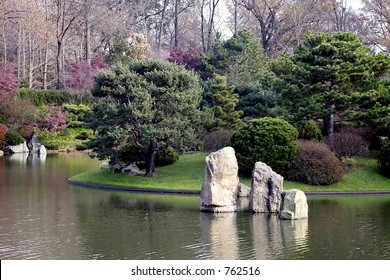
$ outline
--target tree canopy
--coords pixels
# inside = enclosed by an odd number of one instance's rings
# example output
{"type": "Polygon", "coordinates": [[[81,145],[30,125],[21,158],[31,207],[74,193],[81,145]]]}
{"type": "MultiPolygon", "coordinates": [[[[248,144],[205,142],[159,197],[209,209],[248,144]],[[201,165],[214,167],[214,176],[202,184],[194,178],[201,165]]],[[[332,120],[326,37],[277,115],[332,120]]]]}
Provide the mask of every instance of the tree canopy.
{"type": "Polygon", "coordinates": [[[360,111],[363,97],[380,95],[382,78],[389,69],[390,65],[389,57],[381,53],[377,54],[370,53],[370,49],[362,45],[362,38],[351,33],[339,32],[334,34],[316,33],[307,33],[305,42],[299,46],[292,56],[282,58],[273,63],[273,69],[278,77],[277,90],[281,92],[284,100],[294,118],[298,120],[303,119],[323,119],[325,131],[328,136],[333,134],[333,114],[337,114],[340,118],[346,118],[349,111],[360,111]]]}
{"type": "Polygon", "coordinates": [[[146,164],[146,176],[153,176],[155,172],[155,156],[158,151],[168,146],[179,148],[190,148],[196,145],[197,132],[206,119],[205,115],[199,108],[202,92],[197,75],[181,66],[166,62],[151,60],[130,61],[127,65],[117,65],[110,71],[102,72],[97,76],[95,85],[91,93],[98,99],[93,109],[93,119],[90,126],[97,131],[97,137],[94,144],[94,149],[100,158],[110,157],[113,162],[119,149],[130,143],[143,152],[146,164]]]}

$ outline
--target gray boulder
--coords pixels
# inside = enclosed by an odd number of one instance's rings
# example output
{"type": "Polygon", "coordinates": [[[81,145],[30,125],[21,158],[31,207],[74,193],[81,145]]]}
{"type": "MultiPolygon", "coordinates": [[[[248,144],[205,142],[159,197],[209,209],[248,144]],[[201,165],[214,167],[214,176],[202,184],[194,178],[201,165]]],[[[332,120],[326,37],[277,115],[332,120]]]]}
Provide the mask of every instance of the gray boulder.
{"type": "Polygon", "coordinates": [[[145,172],[143,172],[134,164],[130,164],[130,165],[126,167],[121,170],[122,173],[126,173],[132,176],[144,176],[145,174],[145,172]]]}
{"type": "Polygon", "coordinates": [[[28,140],[27,146],[30,152],[35,154],[39,154],[40,149],[41,145],[40,141],[38,139],[34,134],[29,141],[28,140]]]}
{"type": "Polygon", "coordinates": [[[110,167],[109,162],[103,162],[99,165],[100,169],[108,169],[110,167]]]}
{"type": "Polygon", "coordinates": [[[237,200],[239,179],[238,174],[238,165],[234,149],[231,147],[225,147],[225,148],[210,154],[206,157],[205,169],[200,199],[200,207],[201,211],[212,212],[232,212],[237,211],[237,200]]]}
{"type": "Polygon", "coordinates": [[[4,153],[1,149],[0,152],[0,157],[4,155],[4,153]]]}
{"type": "Polygon", "coordinates": [[[282,202],[280,214],[280,219],[292,220],[308,218],[308,206],[306,196],[304,192],[300,190],[296,189],[290,189],[292,190],[287,190],[282,193],[282,202]]]}
{"type": "Polygon", "coordinates": [[[38,154],[41,155],[46,155],[47,154],[47,150],[44,145],[40,145],[39,149],[38,150],[38,154]]]}
{"type": "Polygon", "coordinates": [[[284,178],[280,175],[274,172],[271,167],[262,162],[256,162],[253,170],[252,177],[252,184],[249,203],[249,209],[257,213],[277,213],[280,211],[281,199],[281,194],[283,191],[283,182],[284,178]]]}

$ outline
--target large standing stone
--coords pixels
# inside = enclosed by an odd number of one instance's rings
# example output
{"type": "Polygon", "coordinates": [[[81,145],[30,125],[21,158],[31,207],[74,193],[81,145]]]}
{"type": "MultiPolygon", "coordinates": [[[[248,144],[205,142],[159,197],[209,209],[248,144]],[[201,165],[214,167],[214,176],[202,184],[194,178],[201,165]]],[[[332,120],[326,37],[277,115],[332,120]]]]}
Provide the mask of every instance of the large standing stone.
{"type": "Polygon", "coordinates": [[[280,216],[281,219],[293,220],[305,218],[308,218],[308,206],[306,196],[304,192],[300,190],[296,189],[290,189],[292,190],[287,190],[282,193],[282,202],[280,216]]]}
{"type": "Polygon", "coordinates": [[[38,150],[38,154],[41,155],[46,155],[47,154],[47,150],[45,146],[44,145],[40,145],[39,149],[38,150]]]}
{"type": "Polygon", "coordinates": [[[252,177],[252,184],[249,203],[249,209],[254,212],[263,213],[276,213],[280,211],[281,199],[281,194],[283,191],[283,182],[284,178],[280,175],[274,172],[271,167],[262,162],[256,162],[253,170],[252,177]]]}
{"type": "Polygon", "coordinates": [[[36,137],[34,133],[33,135],[29,141],[27,143],[28,148],[30,152],[35,154],[39,154],[40,150],[41,144],[37,137],[36,137]]]}
{"type": "Polygon", "coordinates": [[[226,147],[207,156],[201,193],[200,204],[201,211],[214,212],[232,212],[237,211],[237,200],[239,179],[238,174],[238,165],[234,149],[231,147],[226,147]]]}

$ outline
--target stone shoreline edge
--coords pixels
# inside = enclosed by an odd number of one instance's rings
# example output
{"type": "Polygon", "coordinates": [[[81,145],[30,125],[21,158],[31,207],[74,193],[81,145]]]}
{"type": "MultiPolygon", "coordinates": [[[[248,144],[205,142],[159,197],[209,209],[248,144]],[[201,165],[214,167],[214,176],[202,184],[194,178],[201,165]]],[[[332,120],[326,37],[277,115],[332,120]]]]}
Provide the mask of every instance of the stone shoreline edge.
{"type": "MultiPolygon", "coordinates": [[[[76,181],[68,179],[68,183],[72,185],[77,186],[94,189],[106,190],[117,191],[134,192],[141,193],[169,194],[195,195],[200,195],[200,191],[180,190],[165,190],[155,189],[133,188],[115,186],[101,185],[95,184],[76,181]]],[[[390,195],[390,191],[384,190],[380,191],[353,191],[347,192],[349,191],[333,192],[303,192],[308,196],[361,196],[390,195]]]]}

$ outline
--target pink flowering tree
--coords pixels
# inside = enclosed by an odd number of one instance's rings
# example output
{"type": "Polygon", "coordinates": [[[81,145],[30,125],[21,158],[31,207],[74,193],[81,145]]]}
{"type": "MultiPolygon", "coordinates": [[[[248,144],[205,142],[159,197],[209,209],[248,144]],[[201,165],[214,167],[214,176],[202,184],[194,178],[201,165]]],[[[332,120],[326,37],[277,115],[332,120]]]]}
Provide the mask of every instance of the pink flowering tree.
{"type": "Polygon", "coordinates": [[[96,73],[99,69],[107,69],[108,65],[101,59],[96,59],[92,61],[92,64],[90,64],[86,61],[75,62],[70,64],[67,72],[67,76],[65,81],[66,87],[71,89],[83,91],[87,91],[91,89],[94,83],[94,77],[96,73]]]}
{"type": "Polygon", "coordinates": [[[68,111],[64,111],[62,107],[56,106],[52,104],[47,107],[47,110],[40,123],[40,126],[41,130],[52,131],[60,131],[64,130],[67,126],[67,124],[66,120],[68,115],[68,111]]]}
{"type": "Polygon", "coordinates": [[[0,103],[9,98],[14,94],[17,87],[19,83],[18,79],[15,77],[14,72],[14,68],[8,64],[1,62],[0,63],[0,103]]]}

